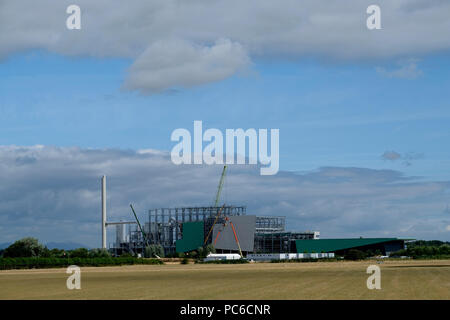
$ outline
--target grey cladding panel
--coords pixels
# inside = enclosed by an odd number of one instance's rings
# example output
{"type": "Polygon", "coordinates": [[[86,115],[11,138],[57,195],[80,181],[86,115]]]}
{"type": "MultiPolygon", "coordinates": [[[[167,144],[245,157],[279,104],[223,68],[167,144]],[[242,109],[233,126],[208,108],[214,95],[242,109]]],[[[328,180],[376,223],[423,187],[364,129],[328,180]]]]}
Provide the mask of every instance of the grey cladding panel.
{"type": "MultiPolygon", "coordinates": [[[[256,216],[247,215],[245,216],[235,216],[229,217],[235,228],[236,232],[242,251],[254,251],[254,240],[256,221],[256,216]]],[[[218,238],[215,246],[217,249],[230,250],[238,250],[233,231],[230,222],[225,226],[221,225],[215,225],[213,229],[213,243],[217,236],[218,231],[221,230],[220,234],[218,238]]]]}

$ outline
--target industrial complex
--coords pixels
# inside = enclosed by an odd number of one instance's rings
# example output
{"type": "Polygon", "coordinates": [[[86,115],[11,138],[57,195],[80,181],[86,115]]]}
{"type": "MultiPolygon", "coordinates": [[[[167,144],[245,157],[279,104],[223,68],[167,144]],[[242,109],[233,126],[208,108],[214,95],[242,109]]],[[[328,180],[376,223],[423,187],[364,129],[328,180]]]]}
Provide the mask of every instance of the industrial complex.
{"type": "Polygon", "coordinates": [[[223,185],[226,169],[225,165],[220,181],[214,205],[206,207],[186,207],[150,209],[146,220],[142,225],[130,204],[135,219],[130,221],[108,222],[106,218],[106,177],[102,177],[102,247],[106,249],[106,226],[115,226],[116,230],[115,242],[108,247],[115,254],[126,252],[137,254],[142,254],[148,245],[159,245],[163,247],[165,254],[180,252],[186,253],[210,244],[214,245],[217,253],[238,254],[239,257],[248,257],[256,260],[269,257],[281,259],[304,258],[321,258],[332,257],[336,254],[343,255],[348,250],[353,249],[377,251],[384,255],[405,248],[405,240],[394,238],[374,238],[320,239],[320,231],[312,231],[292,232],[286,230],[285,217],[281,216],[262,216],[247,214],[245,206],[219,205],[220,193],[223,185]]]}

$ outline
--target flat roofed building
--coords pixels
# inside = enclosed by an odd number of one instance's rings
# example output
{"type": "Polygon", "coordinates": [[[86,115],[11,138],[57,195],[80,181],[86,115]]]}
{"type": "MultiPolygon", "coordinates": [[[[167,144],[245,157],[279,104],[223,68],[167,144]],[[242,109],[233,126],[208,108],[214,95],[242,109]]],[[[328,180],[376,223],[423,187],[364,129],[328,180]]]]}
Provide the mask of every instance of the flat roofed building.
{"type": "Polygon", "coordinates": [[[323,239],[301,240],[296,240],[295,243],[297,253],[323,253],[333,252],[337,254],[343,254],[351,249],[356,249],[364,251],[370,250],[374,251],[379,250],[384,255],[389,255],[389,253],[397,251],[404,248],[405,239],[391,238],[345,238],[343,239],[323,239]]]}

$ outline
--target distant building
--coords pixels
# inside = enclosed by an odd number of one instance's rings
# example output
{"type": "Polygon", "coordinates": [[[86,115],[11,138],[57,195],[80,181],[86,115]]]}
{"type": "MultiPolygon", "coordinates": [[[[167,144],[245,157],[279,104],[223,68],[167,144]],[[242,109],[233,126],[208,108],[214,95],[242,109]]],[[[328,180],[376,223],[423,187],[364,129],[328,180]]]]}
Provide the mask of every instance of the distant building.
{"type": "Polygon", "coordinates": [[[343,255],[350,249],[378,251],[384,255],[403,249],[405,240],[394,238],[365,238],[343,239],[320,239],[320,232],[316,231],[291,232],[285,230],[285,216],[259,216],[246,214],[246,207],[224,206],[226,207],[189,207],[153,209],[149,211],[148,220],[142,225],[146,240],[137,225],[129,225],[127,235],[123,225],[118,226],[116,230],[116,243],[112,249],[116,253],[126,252],[143,253],[146,244],[155,244],[163,247],[166,254],[178,252],[187,252],[195,250],[205,244],[213,244],[217,252],[223,258],[223,254],[239,254],[239,246],[245,256],[249,254],[311,254],[332,253],[343,255]],[[236,239],[240,242],[238,246],[236,239]]]}
{"type": "Polygon", "coordinates": [[[299,253],[326,253],[333,252],[339,255],[344,255],[351,249],[355,249],[363,251],[369,251],[374,252],[378,251],[383,255],[388,255],[391,253],[405,248],[405,240],[401,239],[393,238],[345,238],[343,239],[328,239],[306,240],[296,240],[296,251],[299,253]]]}

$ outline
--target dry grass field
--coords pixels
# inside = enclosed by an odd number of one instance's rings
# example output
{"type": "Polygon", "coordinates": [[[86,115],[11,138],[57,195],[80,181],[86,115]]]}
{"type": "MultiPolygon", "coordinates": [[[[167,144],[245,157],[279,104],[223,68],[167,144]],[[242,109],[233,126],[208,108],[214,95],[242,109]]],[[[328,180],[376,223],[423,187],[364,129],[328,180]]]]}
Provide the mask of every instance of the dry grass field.
{"type": "Polygon", "coordinates": [[[285,263],[255,263],[240,265],[181,265],[177,264],[112,267],[89,267],[81,268],[81,290],[68,290],[65,283],[68,276],[63,269],[18,270],[0,271],[0,299],[446,299],[450,299],[450,260],[436,260],[434,261],[385,261],[379,264],[375,261],[349,262],[285,263]],[[370,264],[377,264],[381,269],[381,290],[368,290],[366,284],[367,277],[366,269],[370,264]]]}

